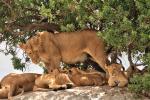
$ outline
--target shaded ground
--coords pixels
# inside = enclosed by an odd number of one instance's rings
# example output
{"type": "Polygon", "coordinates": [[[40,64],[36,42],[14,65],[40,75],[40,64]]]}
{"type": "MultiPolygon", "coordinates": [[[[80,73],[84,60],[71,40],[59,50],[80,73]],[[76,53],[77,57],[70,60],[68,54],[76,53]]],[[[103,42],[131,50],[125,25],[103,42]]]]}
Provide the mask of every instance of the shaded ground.
{"type": "Polygon", "coordinates": [[[96,86],[96,87],[87,86],[85,87],[78,87],[71,89],[55,91],[40,92],[42,91],[35,92],[25,93],[25,94],[21,96],[17,96],[13,99],[16,100],[150,100],[150,99],[146,98],[147,97],[135,98],[134,94],[129,93],[126,88],[119,88],[117,87],[113,88],[106,86],[99,86],[101,87],[96,86]]]}

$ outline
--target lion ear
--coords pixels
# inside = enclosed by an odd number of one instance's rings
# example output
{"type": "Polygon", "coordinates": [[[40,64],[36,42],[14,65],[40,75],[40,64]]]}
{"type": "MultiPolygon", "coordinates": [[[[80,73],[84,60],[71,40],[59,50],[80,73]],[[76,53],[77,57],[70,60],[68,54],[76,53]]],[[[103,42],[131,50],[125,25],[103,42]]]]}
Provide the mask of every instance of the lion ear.
{"type": "Polygon", "coordinates": [[[19,46],[21,49],[25,49],[26,48],[26,44],[22,43],[20,43],[19,46]]]}

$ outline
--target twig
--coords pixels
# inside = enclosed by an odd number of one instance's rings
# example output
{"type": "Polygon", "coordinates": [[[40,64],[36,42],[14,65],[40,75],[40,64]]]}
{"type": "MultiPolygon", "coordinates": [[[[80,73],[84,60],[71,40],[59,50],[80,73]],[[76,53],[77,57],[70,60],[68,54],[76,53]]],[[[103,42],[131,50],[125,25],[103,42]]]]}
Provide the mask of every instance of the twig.
{"type": "Polygon", "coordinates": [[[141,64],[133,64],[136,66],[141,66],[146,64],[143,63],[139,63],[141,64]]]}

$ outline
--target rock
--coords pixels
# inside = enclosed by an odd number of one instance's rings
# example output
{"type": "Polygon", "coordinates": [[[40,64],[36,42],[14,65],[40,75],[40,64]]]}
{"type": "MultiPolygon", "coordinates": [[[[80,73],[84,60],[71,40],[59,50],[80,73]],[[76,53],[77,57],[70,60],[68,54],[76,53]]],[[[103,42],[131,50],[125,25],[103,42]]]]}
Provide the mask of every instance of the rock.
{"type": "Polygon", "coordinates": [[[77,87],[70,89],[54,91],[40,92],[42,91],[30,92],[24,94],[24,95],[20,96],[16,96],[15,95],[14,100],[149,100],[149,99],[145,97],[137,99],[138,98],[134,98],[134,95],[128,92],[126,88],[120,88],[116,87],[112,88],[107,86],[87,86],[83,87],[77,87]]]}

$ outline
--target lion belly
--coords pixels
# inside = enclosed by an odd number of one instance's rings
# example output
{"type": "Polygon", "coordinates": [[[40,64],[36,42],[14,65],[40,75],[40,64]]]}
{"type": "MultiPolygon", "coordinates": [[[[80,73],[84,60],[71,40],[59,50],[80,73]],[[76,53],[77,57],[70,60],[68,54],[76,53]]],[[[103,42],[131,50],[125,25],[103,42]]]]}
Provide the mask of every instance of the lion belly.
{"type": "Polygon", "coordinates": [[[69,64],[73,64],[79,62],[84,62],[87,58],[87,54],[86,53],[78,54],[80,55],[76,54],[78,55],[74,54],[76,53],[68,54],[67,53],[62,56],[62,61],[69,64]]]}

